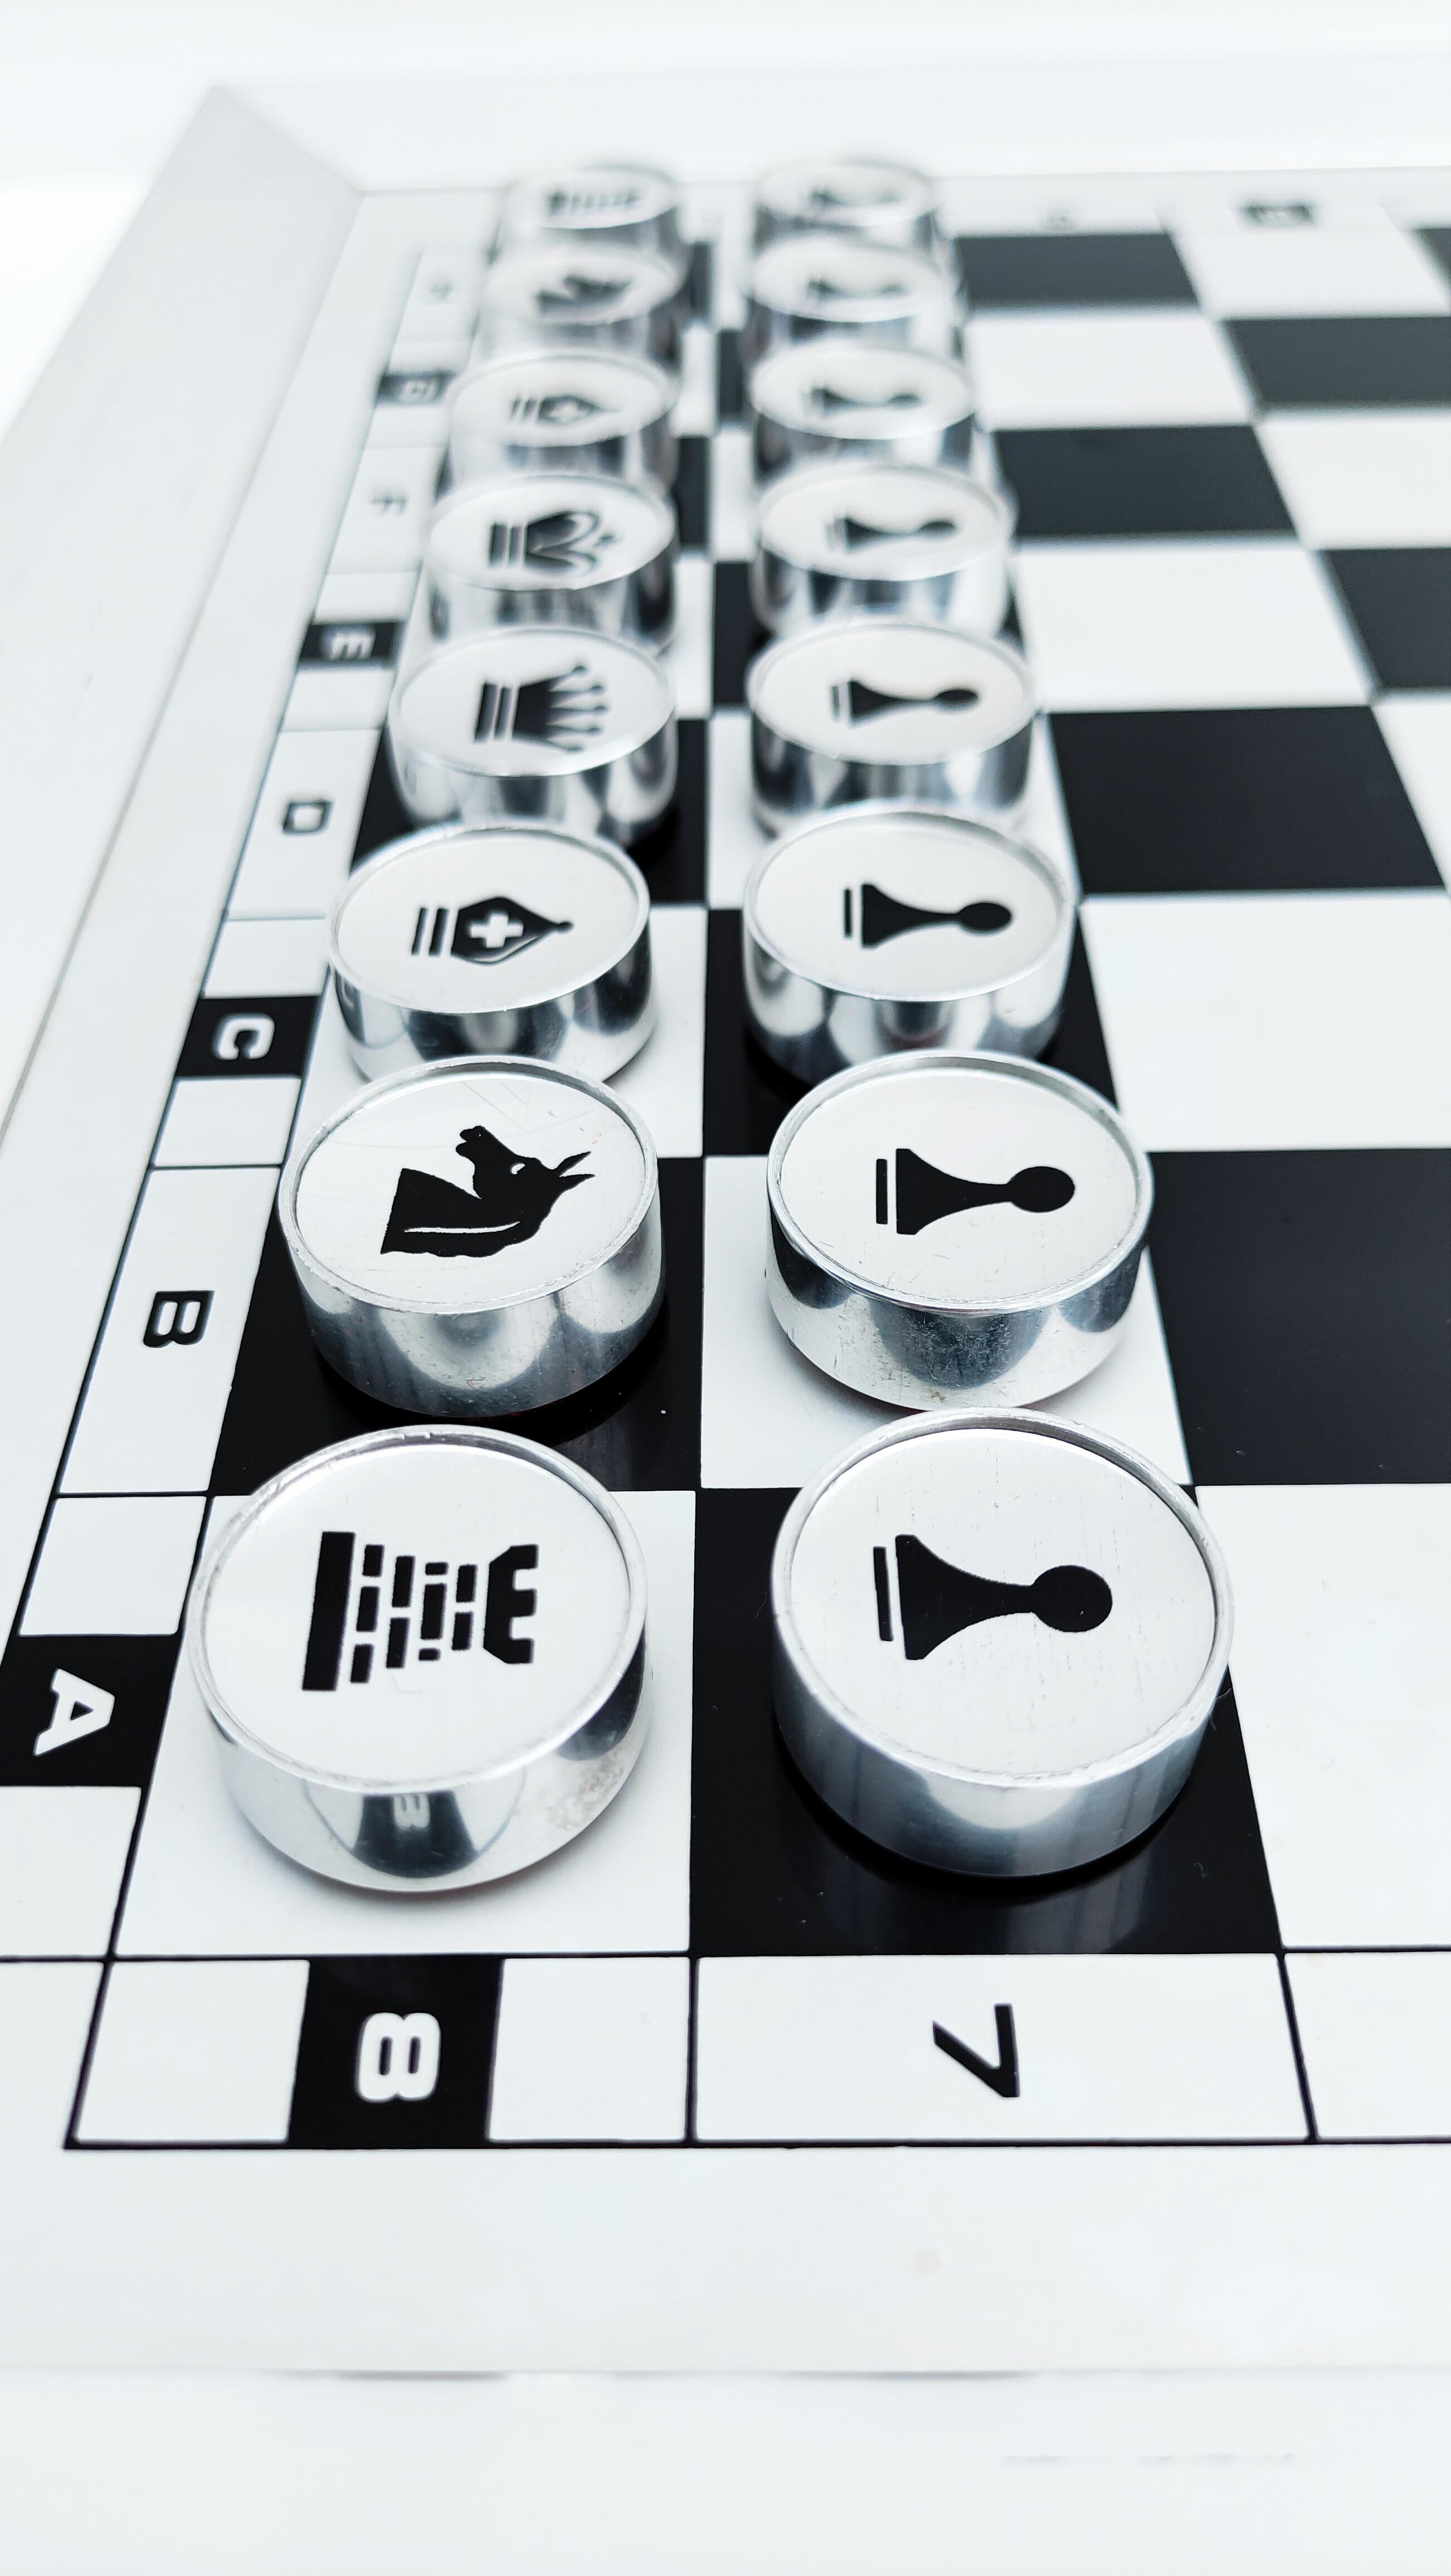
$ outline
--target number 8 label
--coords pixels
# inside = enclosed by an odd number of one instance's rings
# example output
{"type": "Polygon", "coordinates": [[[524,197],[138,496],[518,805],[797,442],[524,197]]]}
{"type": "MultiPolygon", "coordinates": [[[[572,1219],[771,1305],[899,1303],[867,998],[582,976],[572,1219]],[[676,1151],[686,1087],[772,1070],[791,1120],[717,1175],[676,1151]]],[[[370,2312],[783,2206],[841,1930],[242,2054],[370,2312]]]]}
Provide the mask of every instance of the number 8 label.
{"type": "Polygon", "coordinates": [[[402,2015],[386,2011],[372,2014],[364,2021],[359,2035],[354,2086],[361,2100],[378,2103],[394,2100],[419,2101],[431,2097],[437,2083],[442,2032],[437,2017],[424,2011],[402,2015]]]}

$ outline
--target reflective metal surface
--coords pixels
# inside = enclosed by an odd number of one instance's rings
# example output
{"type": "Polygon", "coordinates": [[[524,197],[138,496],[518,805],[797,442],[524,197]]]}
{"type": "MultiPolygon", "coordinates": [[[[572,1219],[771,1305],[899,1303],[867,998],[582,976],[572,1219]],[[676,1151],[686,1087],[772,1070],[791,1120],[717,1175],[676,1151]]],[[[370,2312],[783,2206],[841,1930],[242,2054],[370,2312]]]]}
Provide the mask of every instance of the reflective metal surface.
{"type": "Polygon", "coordinates": [[[679,262],[629,245],[543,242],[505,249],[486,269],[481,292],[477,340],[481,354],[520,348],[574,348],[618,352],[652,360],[674,375],[680,365],[680,333],[685,317],[684,272],[679,262]]]}
{"type": "Polygon", "coordinates": [[[918,349],[884,348],[871,339],[834,330],[807,341],[778,347],[749,372],[745,395],[755,477],[760,484],[795,466],[832,460],[971,470],[976,450],[975,400],[968,370],[957,360],[918,349]]]}
{"type": "Polygon", "coordinates": [[[472,1056],[385,1079],[351,1098],[298,1147],[281,1180],[278,1212],[314,1338],[331,1367],[363,1392],[400,1410],[450,1419],[513,1414],[553,1403],[609,1375],[641,1340],[662,1302],[663,1266],[656,1156],[647,1131],[617,1098],[593,1084],[538,1062],[472,1056]]]}
{"type": "Polygon", "coordinates": [[[190,1596],[186,1633],[192,1668],[218,1738],[228,1788],[257,1831],[293,1861],[342,1883],[411,1896],[478,1884],[526,1867],[576,1837],[622,1788],[643,1743],[645,1569],[635,1534],[602,1487],[556,1455],[502,1432],[419,1428],[385,1432],[327,1449],[285,1472],[251,1498],[207,1555],[190,1596]]]}
{"type": "Polygon", "coordinates": [[[387,714],[389,754],[403,805],[415,821],[537,821],[587,836],[601,834],[628,844],[650,829],[668,808],[677,780],[677,739],[673,681],[656,656],[627,642],[571,626],[492,628],[447,645],[400,673],[387,714]]]}
{"type": "Polygon", "coordinates": [[[507,189],[499,212],[498,239],[501,246],[548,240],[572,247],[622,244],[655,251],[682,264],[686,256],[680,228],[680,187],[663,171],[626,162],[601,162],[570,165],[531,176],[507,189]]]}
{"type": "Polygon", "coordinates": [[[648,360],[604,350],[533,348],[494,355],[462,376],[450,401],[448,471],[455,483],[508,472],[561,471],[609,475],[637,484],[650,480],[666,490],[674,483],[679,452],[670,416],[677,389],[671,375],[648,360]]]}
{"type": "Polygon", "coordinates": [[[467,1054],[533,1057],[595,1081],[604,1081],[640,1050],[654,1023],[648,893],[641,874],[621,851],[602,841],[577,839],[542,826],[453,824],[389,845],[348,877],[334,905],[328,932],[329,961],[354,1060],[368,1079],[467,1054]]]}
{"type": "Polygon", "coordinates": [[[672,504],[654,487],[636,488],[610,477],[556,472],[483,480],[452,488],[431,518],[425,545],[423,574],[429,630],[438,643],[491,626],[556,624],[587,627],[659,649],[669,641],[674,622],[675,513],[672,504]]]}
{"type": "Polygon", "coordinates": [[[884,805],[853,807],[805,826],[764,851],[744,891],[742,926],[745,993],[753,1033],[768,1054],[801,1081],[816,1083],[846,1067],[890,1054],[982,1049],[1036,1055],[1056,1028],[1072,945],[1075,906],[1060,873],[1037,851],[971,820],[931,809],[884,805]]]}
{"type": "Polygon", "coordinates": [[[944,356],[957,356],[960,346],[961,309],[953,278],[943,264],[923,251],[878,247],[825,232],[787,236],[758,254],[748,277],[741,355],[751,365],[777,347],[828,332],[843,332],[944,356]]]}
{"type": "Polygon", "coordinates": [[[1027,663],[1014,646],[919,623],[873,616],[823,624],[782,639],[758,656],[746,674],[746,699],[750,710],[753,801],[760,820],[773,832],[832,807],[871,800],[944,805],[995,819],[1012,814],[1026,790],[1035,694],[1027,663]]]}
{"type": "Polygon", "coordinates": [[[949,470],[842,462],[785,474],[760,499],[758,547],[751,571],[751,597],[759,622],[781,635],[830,617],[871,614],[947,624],[971,632],[994,634],[1002,625],[1010,601],[1007,558],[1016,512],[1003,494],[949,470]]]}
{"type": "Polygon", "coordinates": [[[1122,1444],[1044,1415],[981,1411],[895,1425],[848,1452],[797,1498],[782,1527],[771,1570],[775,1707],[789,1749],[819,1796],[861,1834],[929,1867],[1005,1878],[1061,1871],[1091,1862],[1140,1836],[1171,1803],[1191,1769],[1228,1660],[1232,1617],[1227,1571],[1212,1535],[1185,1495],[1122,1444]]]}
{"type": "Polygon", "coordinates": [[[794,163],[767,173],[756,185],[753,209],[753,239],[758,250],[778,239],[804,232],[832,232],[850,239],[893,247],[931,250],[938,244],[936,183],[922,173],[892,162],[853,157],[835,160],[794,163]]]}
{"type": "Polygon", "coordinates": [[[963,1402],[1034,1403],[1076,1382],[1108,1356],[1123,1330],[1153,1200],[1149,1165],[1107,1100],[1063,1074],[1008,1055],[933,1053],[854,1066],[808,1094],[778,1129],[768,1161],[768,1292],[777,1321],[803,1355],[840,1383],[887,1402],[926,1410],[963,1402]]]}

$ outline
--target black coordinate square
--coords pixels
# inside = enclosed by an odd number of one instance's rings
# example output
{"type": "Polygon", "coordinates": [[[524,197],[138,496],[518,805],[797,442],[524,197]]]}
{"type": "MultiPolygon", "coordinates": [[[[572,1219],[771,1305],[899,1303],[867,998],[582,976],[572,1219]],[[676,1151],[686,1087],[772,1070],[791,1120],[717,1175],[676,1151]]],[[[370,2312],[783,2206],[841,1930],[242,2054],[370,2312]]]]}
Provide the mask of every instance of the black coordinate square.
{"type": "Polygon", "coordinates": [[[171,1690],[178,1649],[177,1637],[83,1635],[76,1637],[13,1634],[0,1662],[0,1785],[145,1786],[149,1779],[171,1690]]]}
{"type": "Polygon", "coordinates": [[[313,1961],[309,1971],[287,2143],[310,2148],[478,2147],[484,2142],[500,1979],[500,1963],[491,1957],[344,1957],[313,1961]]]}
{"type": "Polygon", "coordinates": [[[739,707],[745,703],[745,673],[752,658],[772,640],[757,622],[749,593],[749,567],[743,562],[724,561],[716,563],[714,576],[713,701],[716,708],[739,707]]]}
{"type": "Polygon", "coordinates": [[[1255,432],[1245,424],[1228,425],[998,431],[996,443],[1002,470],[1018,501],[1020,539],[1290,532],[1292,523],[1255,432]]]}
{"type": "Polygon", "coordinates": [[[1084,889],[1088,895],[1289,892],[1439,886],[1440,877],[1379,725],[1367,707],[1058,713],[1051,720],[1054,749],[1084,889]]]}
{"type": "Polygon", "coordinates": [[[1451,548],[1334,551],[1326,557],[1348,606],[1378,681],[1386,689],[1451,688],[1451,548]]]}
{"type": "Polygon", "coordinates": [[[1296,407],[1441,405],[1451,403],[1451,316],[1377,315],[1341,318],[1318,316],[1228,321],[1228,329],[1262,402],[1269,408],[1296,407]]]}
{"type": "Polygon", "coordinates": [[[955,245],[971,304],[983,308],[1194,303],[1194,290],[1173,242],[1165,233],[996,235],[960,237],[955,245]]]}
{"type": "Polygon", "coordinates": [[[783,1118],[802,1095],[803,1086],[777,1066],[760,1049],[746,1027],[741,916],[737,910],[714,909],[709,916],[708,934],[703,1115],[705,1155],[757,1155],[766,1153],[783,1118]]]}
{"type": "Polygon", "coordinates": [[[1451,1479],[1451,1151],[1367,1150],[1155,1155],[1156,1196],[1150,1239],[1155,1278],[1192,1476],[1204,1484],[1439,1482],[1451,1479]]]}
{"type": "Polygon", "coordinates": [[[1232,1693],[1223,1691],[1190,1780],[1172,1808],[1147,1836],[1109,1861],[1048,1879],[999,1884],[923,1869],[871,1843],[841,1823],[805,1783],[784,1747],[771,1705],[768,1583],[771,1550],[790,1497],[784,1493],[711,1491],[700,1496],[697,1526],[697,1615],[691,1857],[691,1944],[697,1956],[1228,1951],[1273,1949],[1279,1937],[1232,1693]]]}

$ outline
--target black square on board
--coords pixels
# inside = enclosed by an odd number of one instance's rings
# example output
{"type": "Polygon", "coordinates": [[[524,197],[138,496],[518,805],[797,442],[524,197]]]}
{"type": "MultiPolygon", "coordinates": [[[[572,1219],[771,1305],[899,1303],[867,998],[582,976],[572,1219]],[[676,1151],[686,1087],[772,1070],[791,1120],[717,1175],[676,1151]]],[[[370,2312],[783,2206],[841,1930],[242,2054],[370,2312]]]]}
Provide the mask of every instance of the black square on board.
{"type": "Polygon", "coordinates": [[[500,1981],[499,1961],[475,1956],[381,1957],[323,1959],[310,1963],[287,2143],[301,2148],[459,2148],[484,2144],[500,1981]],[[407,2027],[412,2016],[423,2016],[423,2026],[407,2027]]]}
{"type": "Polygon", "coordinates": [[[678,522],[679,543],[682,549],[703,550],[709,544],[710,442],[706,437],[687,436],[679,439],[677,472],[673,492],[678,522]]]}
{"type": "Polygon", "coordinates": [[[386,733],[381,733],[379,739],[355,842],[352,864],[355,868],[387,844],[412,832],[416,827],[403,806],[397,787],[388,750],[386,733]]]}
{"type": "Polygon", "coordinates": [[[1093,1867],[1042,1881],[996,1884],[918,1868],[859,1837],[829,1811],[798,1774],[775,1725],[770,1696],[769,1562],[787,1493],[707,1491],[698,1505],[690,1945],[698,1956],[1238,1951],[1275,1948],[1277,1928],[1232,1693],[1225,1687],[1188,1784],[1161,1823],[1127,1851],[1093,1867]]]}
{"type": "Polygon", "coordinates": [[[1081,927],[1076,924],[1060,1019],[1053,1038],[1043,1053],[1044,1062],[1090,1086],[1111,1102],[1116,1098],[1081,927]]]}
{"type": "Polygon", "coordinates": [[[1329,552],[1326,558],[1346,601],[1378,681],[1388,689],[1451,688],[1451,549],[1429,547],[1421,549],[1360,549],[1329,552]]]}
{"type": "Polygon", "coordinates": [[[1227,326],[1262,402],[1268,407],[1441,405],[1451,403],[1451,315],[1374,315],[1346,317],[1312,316],[1228,321],[1227,326]]]}
{"type": "Polygon", "coordinates": [[[1439,1150],[1324,1150],[1154,1155],[1156,1197],[1150,1236],[1154,1272],[1192,1476],[1202,1484],[1438,1482],[1451,1478],[1451,1152],[1439,1150]]]}
{"type": "Polygon", "coordinates": [[[1054,715],[1050,720],[1059,773],[1085,894],[1312,891],[1440,885],[1439,875],[1379,725],[1369,708],[1345,707],[1162,710],[1054,715]]]}
{"type": "MultiPolygon", "coordinates": [[[[637,1349],[607,1378],[558,1404],[501,1423],[561,1452],[614,1490],[688,1490],[696,1484],[699,1465],[702,1187],[699,1161],[671,1159],[659,1165],[666,1286],[665,1308],[637,1349]]],[[[275,1209],[269,1223],[211,1480],[216,1493],[247,1493],[297,1461],[326,1446],[418,1417],[400,1414],[355,1390],[322,1361],[309,1332],[275,1209]]]]}
{"type": "Polygon", "coordinates": [[[1246,423],[1203,426],[1080,428],[998,431],[996,444],[1002,469],[1019,502],[1018,535],[1026,539],[1232,533],[1288,533],[1293,526],[1256,434],[1246,423]]]}
{"type": "Polygon", "coordinates": [[[1429,227],[1420,229],[1420,238],[1445,272],[1451,279],[1451,227],[1429,227]]]}
{"type": "Polygon", "coordinates": [[[717,336],[717,418],[719,423],[727,424],[739,421],[743,413],[743,372],[740,348],[740,333],[735,330],[721,330],[717,336]]]}
{"type": "Polygon", "coordinates": [[[745,705],[745,675],[748,664],[772,639],[758,623],[749,595],[749,567],[743,562],[721,561],[714,566],[713,703],[718,709],[745,705]]]}
{"type": "Polygon", "coordinates": [[[713,908],[708,919],[704,1085],[704,1148],[706,1155],[757,1155],[766,1153],[779,1124],[803,1093],[803,1086],[773,1063],[747,1031],[740,912],[713,908]]]}
{"type": "Polygon", "coordinates": [[[995,235],[960,237],[955,245],[972,307],[987,308],[1194,304],[1194,290],[1173,241],[1163,232],[1138,233],[995,235]]]}
{"type": "Polygon", "coordinates": [[[682,717],[677,723],[678,763],[676,793],[662,821],[632,846],[630,854],[645,874],[654,903],[699,903],[705,900],[707,812],[707,727],[704,719],[682,717]]]}

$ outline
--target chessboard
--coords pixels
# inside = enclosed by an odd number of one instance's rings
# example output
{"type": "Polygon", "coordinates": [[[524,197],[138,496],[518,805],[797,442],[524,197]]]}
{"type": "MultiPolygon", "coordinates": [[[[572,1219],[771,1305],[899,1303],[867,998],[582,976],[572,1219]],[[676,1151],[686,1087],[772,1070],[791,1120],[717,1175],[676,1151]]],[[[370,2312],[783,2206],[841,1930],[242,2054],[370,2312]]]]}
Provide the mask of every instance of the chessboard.
{"type": "MultiPolygon", "coordinates": [[[[504,161],[453,195],[380,194],[308,219],[314,312],[286,268],[292,164],[256,176],[279,313],[271,410],[132,781],[112,780],[107,862],[63,939],[0,1164],[10,1371],[0,1722],[0,2019],[14,2356],[361,2366],[903,2369],[1444,2359],[1451,2083],[1447,1554],[1451,1543],[1451,516],[1451,179],[1285,177],[1119,183],[944,181],[988,456],[1018,502],[1011,613],[1040,692],[1023,828],[1080,893],[1065,1011],[1046,1060],[1114,1101],[1154,1166],[1150,1242],[1120,1347],[1049,1409],[1126,1443],[1194,1497],[1230,1564],[1238,1615],[1230,1670],[1187,1787],[1153,1831],[1104,1862],[1050,1880],[991,1882],[918,1868],[851,1832],[793,1767],[772,1714],[768,1564],[792,1496],[892,1411],[813,1370],[775,1326],[764,1287],[765,1156],[799,1092],[745,1034],[740,904],[763,839],[749,797],[752,494],[740,344],[750,175],[691,194],[690,316],[678,413],[678,791],[636,857],[649,886],[659,1026],[615,1084],[658,1148],[667,1288],[661,1319],[608,1380],[514,1425],[604,1483],[635,1529],[648,1571],[647,1746],[619,1798],[576,1842],[511,1879],[410,1899],[329,1883],[269,1849],[230,1802],[179,1633],[199,1554],[243,1498],[297,1460],[398,1419],[328,1370],[310,1339],[275,1206],[286,1155],[358,1082],[325,968],[325,918],[349,870],[409,829],[382,736],[504,161]],[[378,2015],[431,2015],[442,2037],[430,2090],[359,2084],[359,2033],[378,2015]],[[993,2084],[1007,2014],[1019,2082],[993,2084]]],[[[155,454],[177,427],[155,388],[155,454]]]]}

